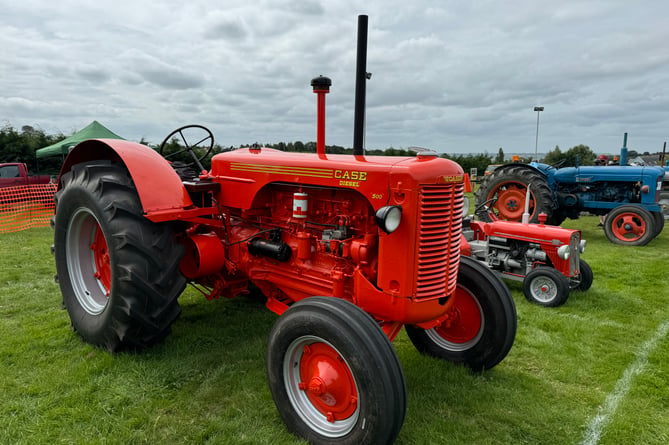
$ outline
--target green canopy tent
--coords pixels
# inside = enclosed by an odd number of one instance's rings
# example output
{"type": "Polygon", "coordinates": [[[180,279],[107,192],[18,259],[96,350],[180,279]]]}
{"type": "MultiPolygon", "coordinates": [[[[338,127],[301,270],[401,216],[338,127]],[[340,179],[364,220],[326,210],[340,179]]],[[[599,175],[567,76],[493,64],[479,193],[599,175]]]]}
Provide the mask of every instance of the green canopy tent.
{"type": "Polygon", "coordinates": [[[102,138],[113,139],[124,139],[111,131],[98,122],[94,121],[87,126],[76,133],[61,141],[46,147],[36,150],[36,158],[41,158],[59,155],[67,155],[72,147],[85,140],[90,139],[98,139],[102,138]]]}

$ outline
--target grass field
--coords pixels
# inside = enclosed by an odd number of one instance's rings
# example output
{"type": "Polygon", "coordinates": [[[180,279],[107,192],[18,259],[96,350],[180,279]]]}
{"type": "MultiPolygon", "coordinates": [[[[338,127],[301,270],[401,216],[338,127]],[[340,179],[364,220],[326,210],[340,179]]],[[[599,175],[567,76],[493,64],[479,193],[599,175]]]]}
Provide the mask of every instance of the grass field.
{"type": "MultiPolygon", "coordinates": [[[[258,299],[208,300],[189,288],[180,299],[184,311],[166,342],[144,353],[112,355],[83,343],[70,329],[68,314],[62,309],[58,286],[53,282],[54,262],[49,250],[52,240],[52,231],[47,228],[0,235],[0,444],[291,444],[302,443],[287,432],[271,400],[264,373],[264,357],[268,333],[276,317],[258,299]]],[[[563,307],[549,309],[530,304],[524,298],[519,284],[510,284],[518,310],[518,332],[513,349],[501,364],[482,375],[472,375],[464,369],[417,354],[403,331],[394,344],[407,376],[409,404],[407,416],[397,444],[660,444],[669,443],[669,363],[669,283],[669,233],[665,232],[645,247],[626,247],[609,244],[595,217],[585,217],[563,225],[582,229],[588,244],[584,257],[594,270],[594,284],[587,293],[573,293],[563,307]]]]}

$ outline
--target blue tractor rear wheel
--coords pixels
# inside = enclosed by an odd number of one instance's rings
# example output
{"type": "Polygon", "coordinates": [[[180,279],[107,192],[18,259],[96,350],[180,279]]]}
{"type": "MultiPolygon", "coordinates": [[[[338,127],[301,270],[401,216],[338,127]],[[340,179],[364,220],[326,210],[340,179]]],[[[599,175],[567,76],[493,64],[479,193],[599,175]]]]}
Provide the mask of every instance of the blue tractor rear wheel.
{"type": "Polygon", "coordinates": [[[507,165],[495,169],[491,175],[485,177],[475,195],[476,199],[476,207],[482,209],[477,212],[477,216],[484,221],[504,220],[515,221],[521,221],[524,210],[528,186],[530,190],[529,206],[530,222],[537,223],[539,214],[544,212],[547,216],[547,224],[558,225],[564,220],[564,215],[554,208],[553,192],[549,186],[546,177],[540,172],[530,167],[523,165],[507,165]],[[482,205],[489,201],[485,206],[482,205]]]}

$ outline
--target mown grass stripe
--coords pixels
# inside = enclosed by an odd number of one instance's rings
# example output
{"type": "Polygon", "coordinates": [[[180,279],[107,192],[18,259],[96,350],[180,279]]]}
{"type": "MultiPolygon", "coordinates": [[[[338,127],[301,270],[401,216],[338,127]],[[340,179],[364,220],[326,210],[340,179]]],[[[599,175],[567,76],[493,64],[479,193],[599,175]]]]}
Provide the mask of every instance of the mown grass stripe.
{"type": "Polygon", "coordinates": [[[628,393],[635,378],[643,372],[648,362],[648,357],[655,349],[659,341],[666,337],[669,330],[669,321],[664,321],[658,328],[653,337],[643,344],[636,355],[636,359],[631,365],[626,368],[621,377],[617,382],[614,389],[606,398],[604,403],[598,411],[597,415],[591,420],[581,442],[582,445],[596,445],[599,441],[604,430],[615,413],[620,403],[628,393]]]}

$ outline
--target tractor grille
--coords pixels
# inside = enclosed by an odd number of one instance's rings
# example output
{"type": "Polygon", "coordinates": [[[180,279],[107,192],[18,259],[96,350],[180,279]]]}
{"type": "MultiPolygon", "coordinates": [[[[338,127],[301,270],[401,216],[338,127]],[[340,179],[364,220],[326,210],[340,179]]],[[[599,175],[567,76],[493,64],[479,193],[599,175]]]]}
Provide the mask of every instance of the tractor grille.
{"type": "Polygon", "coordinates": [[[417,243],[417,276],[415,292],[415,300],[425,300],[441,298],[451,294],[455,290],[460,254],[460,243],[462,227],[463,198],[463,183],[441,186],[423,186],[420,191],[419,224],[419,233],[417,243]]]}
{"type": "Polygon", "coordinates": [[[580,235],[578,232],[574,232],[571,236],[570,241],[571,254],[569,260],[570,264],[570,268],[569,272],[570,276],[574,276],[580,265],[580,250],[579,252],[580,244],[580,235]]]}

